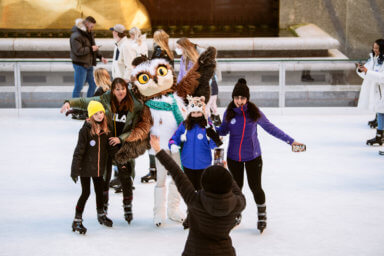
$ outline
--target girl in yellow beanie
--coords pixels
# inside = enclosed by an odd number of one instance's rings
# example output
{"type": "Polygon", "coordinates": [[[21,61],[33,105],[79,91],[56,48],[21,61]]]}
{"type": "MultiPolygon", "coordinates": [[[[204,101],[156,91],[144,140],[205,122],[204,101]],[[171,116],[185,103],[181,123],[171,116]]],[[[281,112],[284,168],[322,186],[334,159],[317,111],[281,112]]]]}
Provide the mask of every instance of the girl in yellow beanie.
{"type": "Polygon", "coordinates": [[[106,215],[103,208],[103,176],[106,165],[108,154],[113,155],[117,149],[109,145],[108,141],[109,139],[109,130],[107,125],[107,121],[105,117],[105,110],[102,104],[96,101],[91,101],[88,106],[88,114],[89,118],[85,121],[83,126],[79,132],[78,142],[74,152],[71,170],[71,176],[75,184],[80,176],[80,178],[82,189],[82,193],[76,205],[76,212],[72,227],[73,232],[77,231],[81,234],[85,234],[87,230],[82,223],[82,214],[87,200],[90,194],[90,181],[92,177],[96,198],[97,217],[100,224],[112,227],[113,223],[106,215]]]}

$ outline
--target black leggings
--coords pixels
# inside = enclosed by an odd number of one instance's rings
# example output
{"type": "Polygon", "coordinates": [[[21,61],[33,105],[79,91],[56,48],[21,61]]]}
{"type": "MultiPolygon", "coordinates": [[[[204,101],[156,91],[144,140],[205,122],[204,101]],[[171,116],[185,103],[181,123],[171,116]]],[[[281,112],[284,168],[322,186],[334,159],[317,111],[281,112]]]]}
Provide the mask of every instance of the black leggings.
{"type": "Polygon", "coordinates": [[[262,188],[261,180],[262,174],[262,160],[261,156],[260,156],[250,161],[244,162],[240,162],[232,160],[227,158],[228,167],[239,187],[242,189],[243,185],[244,175],[244,164],[247,174],[248,184],[253,194],[255,202],[258,204],[265,204],[265,194],[262,188]]]}
{"type": "Polygon", "coordinates": [[[201,177],[204,170],[202,169],[195,170],[191,169],[189,169],[183,166],[184,171],[187,176],[193,185],[196,191],[200,190],[201,188],[201,177]]]}
{"type": "MultiPolygon", "coordinates": [[[[131,177],[132,171],[131,164],[129,163],[123,166],[118,166],[119,178],[122,185],[123,195],[124,199],[131,200],[132,200],[132,181],[131,177]]],[[[104,203],[108,204],[109,198],[109,184],[111,179],[112,167],[112,159],[108,158],[106,169],[105,179],[103,191],[104,195],[104,203]]]]}
{"type": "MultiPolygon", "coordinates": [[[[76,208],[76,212],[81,213],[83,213],[85,205],[90,194],[90,181],[91,177],[80,177],[81,184],[82,188],[82,193],[77,203],[76,208]]],[[[96,196],[96,206],[97,210],[103,210],[103,177],[92,177],[95,192],[96,196]]]]}

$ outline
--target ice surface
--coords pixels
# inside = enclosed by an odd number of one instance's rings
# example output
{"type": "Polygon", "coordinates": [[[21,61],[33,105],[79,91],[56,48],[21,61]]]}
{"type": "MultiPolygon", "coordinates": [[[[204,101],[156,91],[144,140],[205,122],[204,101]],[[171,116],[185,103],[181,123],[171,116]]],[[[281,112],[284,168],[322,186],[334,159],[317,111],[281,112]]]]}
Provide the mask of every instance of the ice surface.
{"type": "MultiPolygon", "coordinates": [[[[306,143],[307,153],[293,153],[288,145],[274,138],[259,128],[263,159],[263,185],[266,195],[268,227],[261,236],[256,228],[257,214],[252,195],[246,181],[243,191],[248,199],[241,225],[234,229],[231,234],[237,254],[241,256],[298,255],[341,255],[384,255],[384,156],[378,156],[379,147],[367,147],[365,141],[374,136],[375,131],[366,125],[367,121],[373,118],[374,114],[360,113],[355,109],[329,108],[308,108],[304,109],[262,109],[271,121],[298,141],[306,143]]],[[[114,221],[113,229],[102,226],[97,222],[93,188],[84,213],[84,225],[89,229],[85,236],[72,232],[71,227],[76,202],[80,193],[80,185],[73,183],[69,176],[72,156],[81,122],[67,118],[56,109],[27,109],[18,114],[13,110],[0,110],[0,173],[0,255],[93,255],[157,255],[181,255],[188,232],[179,224],[167,220],[165,227],[157,228],[152,223],[153,193],[154,184],[140,184],[140,177],[147,173],[148,163],[147,154],[137,159],[133,208],[134,220],[129,226],[123,219],[122,195],[111,192],[109,217],[114,221]]]]}

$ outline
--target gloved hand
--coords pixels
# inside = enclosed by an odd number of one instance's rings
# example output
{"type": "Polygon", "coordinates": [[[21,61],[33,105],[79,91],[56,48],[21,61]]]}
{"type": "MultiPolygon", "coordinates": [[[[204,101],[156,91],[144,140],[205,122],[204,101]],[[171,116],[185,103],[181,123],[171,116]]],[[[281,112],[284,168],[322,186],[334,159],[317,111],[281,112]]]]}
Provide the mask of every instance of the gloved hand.
{"type": "Polygon", "coordinates": [[[170,148],[171,152],[174,153],[179,153],[179,148],[176,144],[172,144],[170,148]]]}
{"type": "Polygon", "coordinates": [[[217,132],[211,127],[207,128],[206,129],[206,133],[208,137],[212,139],[215,143],[217,147],[220,147],[223,143],[220,139],[220,138],[217,132]]]}
{"type": "Polygon", "coordinates": [[[78,176],[71,176],[71,177],[75,184],[76,182],[77,184],[78,178],[78,176]]]}

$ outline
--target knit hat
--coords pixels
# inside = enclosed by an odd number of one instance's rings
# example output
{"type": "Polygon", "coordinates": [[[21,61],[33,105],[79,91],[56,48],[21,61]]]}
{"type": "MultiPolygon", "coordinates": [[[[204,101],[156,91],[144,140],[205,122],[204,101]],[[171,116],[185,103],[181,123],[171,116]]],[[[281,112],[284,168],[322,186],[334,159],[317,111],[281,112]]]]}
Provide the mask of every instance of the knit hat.
{"type": "Polygon", "coordinates": [[[96,101],[91,101],[88,105],[88,109],[87,107],[88,112],[88,116],[91,117],[96,113],[100,111],[103,111],[105,114],[105,110],[103,106],[100,102],[96,101]]]}
{"type": "Polygon", "coordinates": [[[233,180],[232,176],[229,171],[225,168],[216,164],[205,169],[202,175],[201,182],[201,184],[204,190],[211,193],[218,194],[224,194],[230,192],[232,187],[233,180]]]}
{"type": "Polygon", "coordinates": [[[237,81],[237,82],[233,90],[232,95],[232,99],[236,96],[242,96],[247,98],[249,102],[250,97],[250,93],[249,88],[245,79],[241,78],[237,81]]]}
{"type": "Polygon", "coordinates": [[[205,97],[203,96],[197,97],[193,97],[189,95],[187,95],[188,104],[187,109],[189,115],[192,112],[200,112],[204,114],[205,110],[205,105],[206,107],[205,101],[205,97]]]}

